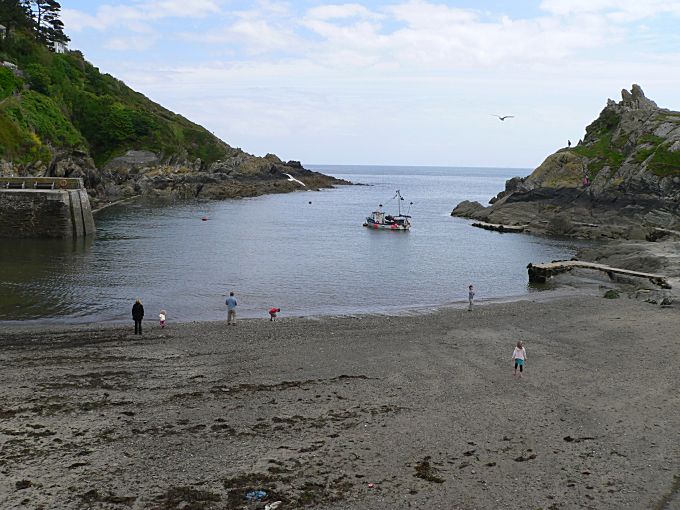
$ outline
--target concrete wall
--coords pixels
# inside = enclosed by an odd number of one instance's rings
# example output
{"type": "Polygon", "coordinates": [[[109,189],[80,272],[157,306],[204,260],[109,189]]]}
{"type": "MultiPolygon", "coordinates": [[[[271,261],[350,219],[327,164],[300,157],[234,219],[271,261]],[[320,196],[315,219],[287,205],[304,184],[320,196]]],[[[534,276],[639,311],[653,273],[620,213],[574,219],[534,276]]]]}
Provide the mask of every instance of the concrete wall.
{"type": "MultiPolygon", "coordinates": [[[[7,238],[71,238],[95,234],[95,225],[87,193],[80,179],[55,179],[55,189],[35,189],[35,180],[28,181],[23,189],[18,187],[17,178],[0,178],[0,237],[7,238]],[[17,189],[6,188],[8,182],[17,189]]],[[[40,182],[43,187],[46,181],[44,177],[40,182]]]]}

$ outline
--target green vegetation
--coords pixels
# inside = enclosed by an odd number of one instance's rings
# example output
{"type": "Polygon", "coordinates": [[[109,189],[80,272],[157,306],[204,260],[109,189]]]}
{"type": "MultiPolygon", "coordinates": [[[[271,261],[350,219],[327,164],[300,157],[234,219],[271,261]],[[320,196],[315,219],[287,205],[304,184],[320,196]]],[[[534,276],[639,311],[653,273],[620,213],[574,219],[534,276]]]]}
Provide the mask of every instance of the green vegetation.
{"type": "Polygon", "coordinates": [[[617,170],[625,159],[624,148],[628,139],[622,134],[615,138],[614,131],[619,125],[621,118],[613,109],[607,107],[601,113],[599,117],[586,128],[585,144],[571,149],[577,154],[588,159],[588,172],[592,178],[596,175],[606,166],[617,170]]]}
{"type": "Polygon", "coordinates": [[[592,178],[605,166],[615,169],[619,168],[625,158],[624,154],[612,144],[612,140],[611,133],[607,133],[599,138],[597,141],[589,145],[585,145],[579,146],[573,149],[576,154],[588,158],[588,171],[592,178]]]}
{"type": "MultiPolygon", "coordinates": [[[[47,164],[50,160],[50,152],[48,148],[43,145],[39,137],[32,132],[20,128],[8,115],[4,115],[3,110],[8,107],[4,103],[0,108],[0,157],[20,163],[35,163],[41,161],[47,164]]],[[[16,104],[19,101],[12,98],[6,101],[12,101],[16,104]]],[[[8,106],[16,106],[11,104],[8,106]]]]}
{"type": "Polygon", "coordinates": [[[21,128],[26,131],[33,132],[43,140],[54,146],[85,149],[85,141],[82,136],[74,127],[50,98],[37,92],[27,91],[22,94],[21,100],[11,101],[3,112],[9,117],[21,128]]]}
{"type": "Polygon", "coordinates": [[[638,144],[650,144],[655,146],[655,147],[664,142],[664,138],[649,133],[641,136],[638,140],[638,144]]]}
{"type": "Polygon", "coordinates": [[[654,153],[654,154],[647,167],[651,172],[660,177],[680,175],[680,151],[672,152],[665,146],[659,146],[654,153]]]}
{"type": "Polygon", "coordinates": [[[25,163],[50,162],[50,149],[75,148],[88,152],[99,166],[129,150],[150,150],[166,158],[177,156],[191,160],[200,158],[205,165],[224,157],[232,149],[203,128],[149,100],[110,75],[102,74],[76,50],[61,54],[51,51],[55,45],[69,40],[59,31],[58,2],[28,2],[5,0],[0,2],[0,23],[10,27],[10,35],[0,41],[0,60],[13,63],[21,70],[23,79],[6,67],[0,67],[0,157],[25,163]],[[49,23],[38,15],[38,8],[47,9],[51,13],[49,23]]]}
{"type": "Polygon", "coordinates": [[[668,146],[665,142],[664,138],[651,134],[647,134],[640,137],[639,143],[644,145],[637,150],[633,158],[635,162],[642,163],[652,156],[647,165],[647,169],[654,174],[660,177],[680,175],[680,151],[671,152],[668,146]]]}
{"type": "Polygon", "coordinates": [[[601,113],[599,117],[588,126],[586,128],[586,135],[585,139],[586,143],[589,139],[598,138],[607,135],[611,135],[611,132],[619,125],[621,118],[617,113],[610,108],[605,108],[601,113]]]}
{"type": "Polygon", "coordinates": [[[645,161],[651,155],[655,152],[664,139],[658,136],[651,134],[643,134],[638,140],[638,146],[642,145],[642,147],[638,148],[633,157],[634,161],[639,164],[645,161]]]}
{"type": "Polygon", "coordinates": [[[14,74],[10,69],[4,67],[0,67],[0,100],[4,99],[11,95],[20,90],[23,84],[21,79],[14,74]]]}
{"type": "Polygon", "coordinates": [[[656,151],[656,147],[644,147],[638,149],[634,155],[633,158],[634,161],[639,164],[643,163],[648,157],[656,151]]]}

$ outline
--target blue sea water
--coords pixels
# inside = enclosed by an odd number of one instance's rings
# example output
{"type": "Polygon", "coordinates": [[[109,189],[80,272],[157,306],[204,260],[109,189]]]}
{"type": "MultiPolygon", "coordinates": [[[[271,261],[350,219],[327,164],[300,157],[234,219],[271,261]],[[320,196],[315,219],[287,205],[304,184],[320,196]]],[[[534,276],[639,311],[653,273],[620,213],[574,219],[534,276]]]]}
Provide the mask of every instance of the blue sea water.
{"type": "Polygon", "coordinates": [[[468,220],[449,216],[454,206],[466,198],[484,203],[502,189],[507,178],[530,173],[525,169],[308,165],[313,169],[363,185],[225,201],[133,202],[105,210],[96,215],[97,231],[95,239],[64,242],[45,240],[3,242],[0,251],[0,321],[23,321],[77,323],[128,320],[134,298],[141,297],[148,318],[157,318],[160,308],[167,310],[168,321],[217,320],[226,316],[225,297],[232,289],[237,296],[239,317],[266,317],[271,306],[282,308],[281,316],[344,314],[388,312],[443,305],[466,300],[468,284],[474,284],[479,299],[519,296],[534,291],[527,283],[526,263],[573,257],[577,245],[569,241],[524,235],[500,234],[470,227],[468,220]],[[409,232],[372,231],[361,226],[366,216],[381,203],[387,213],[397,213],[397,203],[393,198],[397,188],[406,199],[401,204],[411,211],[413,229],[409,232]]]}

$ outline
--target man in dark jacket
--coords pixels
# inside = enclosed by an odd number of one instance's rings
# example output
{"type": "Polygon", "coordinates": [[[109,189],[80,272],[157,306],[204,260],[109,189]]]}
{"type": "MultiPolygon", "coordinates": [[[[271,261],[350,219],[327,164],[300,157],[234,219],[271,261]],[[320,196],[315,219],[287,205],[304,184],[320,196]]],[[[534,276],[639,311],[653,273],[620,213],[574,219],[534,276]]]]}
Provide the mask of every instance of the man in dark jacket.
{"type": "Polygon", "coordinates": [[[135,334],[142,335],[142,320],[144,316],[144,309],[142,304],[139,298],[137,298],[132,308],[132,317],[135,323],[135,334]]]}

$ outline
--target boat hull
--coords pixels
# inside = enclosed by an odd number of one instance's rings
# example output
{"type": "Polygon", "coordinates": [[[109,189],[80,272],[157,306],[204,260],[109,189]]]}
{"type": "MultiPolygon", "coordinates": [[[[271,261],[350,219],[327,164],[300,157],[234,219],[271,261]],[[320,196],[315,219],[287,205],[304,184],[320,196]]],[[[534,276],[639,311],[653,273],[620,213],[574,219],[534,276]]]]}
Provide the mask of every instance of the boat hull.
{"type": "Polygon", "coordinates": [[[403,231],[407,231],[410,229],[410,225],[408,226],[393,224],[384,224],[370,223],[366,222],[362,226],[375,230],[380,230],[403,231]]]}

